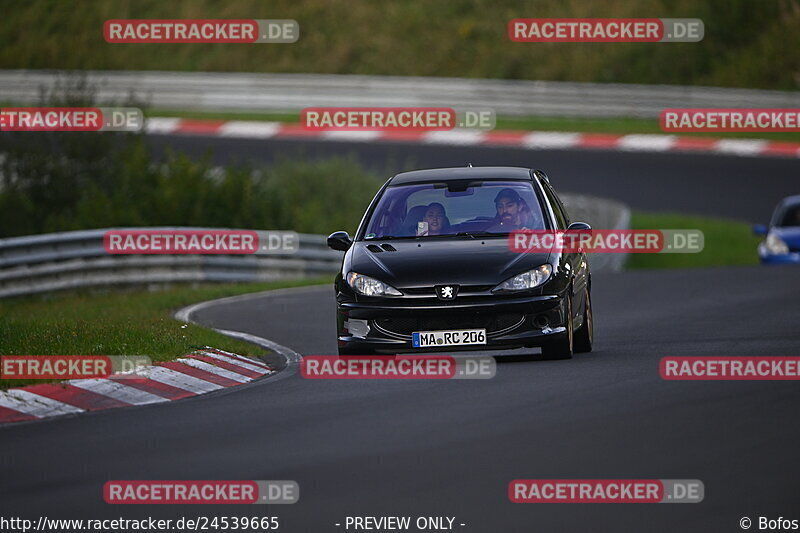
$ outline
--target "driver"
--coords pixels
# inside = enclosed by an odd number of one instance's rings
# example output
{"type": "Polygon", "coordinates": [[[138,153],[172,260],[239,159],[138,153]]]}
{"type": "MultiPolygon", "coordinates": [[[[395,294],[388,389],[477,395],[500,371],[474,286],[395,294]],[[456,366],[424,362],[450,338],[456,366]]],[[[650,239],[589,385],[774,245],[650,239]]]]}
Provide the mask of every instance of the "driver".
{"type": "Polygon", "coordinates": [[[517,192],[511,188],[504,188],[499,192],[495,198],[496,216],[494,221],[494,225],[486,230],[492,232],[506,232],[521,229],[530,229],[532,221],[532,217],[529,209],[526,204],[517,192]]]}

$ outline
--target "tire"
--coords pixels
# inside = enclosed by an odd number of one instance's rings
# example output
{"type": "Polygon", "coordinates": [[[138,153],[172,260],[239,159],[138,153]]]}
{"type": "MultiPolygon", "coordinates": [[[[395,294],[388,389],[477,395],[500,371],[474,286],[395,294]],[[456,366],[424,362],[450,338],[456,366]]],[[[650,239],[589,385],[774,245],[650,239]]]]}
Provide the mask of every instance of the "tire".
{"type": "Polygon", "coordinates": [[[571,291],[567,291],[566,302],[566,310],[565,314],[567,319],[566,324],[566,334],[560,339],[548,343],[542,346],[541,350],[544,359],[551,360],[561,360],[570,359],[573,354],[574,333],[573,328],[571,291]]]}
{"type": "Polygon", "coordinates": [[[574,353],[587,353],[592,351],[593,339],[593,316],[590,292],[587,287],[585,297],[586,303],[584,314],[583,324],[574,335],[574,346],[573,344],[574,353]]]}

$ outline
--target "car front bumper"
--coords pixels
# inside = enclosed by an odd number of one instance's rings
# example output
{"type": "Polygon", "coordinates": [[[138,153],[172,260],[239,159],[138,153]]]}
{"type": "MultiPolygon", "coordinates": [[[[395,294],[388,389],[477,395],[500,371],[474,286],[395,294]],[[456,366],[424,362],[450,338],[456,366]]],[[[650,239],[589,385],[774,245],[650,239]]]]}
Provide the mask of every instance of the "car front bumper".
{"type": "Polygon", "coordinates": [[[360,351],[382,353],[428,352],[508,349],[540,346],[565,334],[565,313],[562,296],[554,295],[473,299],[456,303],[400,301],[385,300],[375,303],[345,301],[337,303],[338,347],[354,353],[360,351]],[[432,347],[422,349],[413,347],[410,333],[423,331],[460,330],[461,329],[486,329],[488,342],[484,345],[467,345],[432,347]]]}
{"type": "Polygon", "coordinates": [[[760,254],[760,260],[762,264],[800,264],[800,252],[792,252],[785,254],[760,254]]]}

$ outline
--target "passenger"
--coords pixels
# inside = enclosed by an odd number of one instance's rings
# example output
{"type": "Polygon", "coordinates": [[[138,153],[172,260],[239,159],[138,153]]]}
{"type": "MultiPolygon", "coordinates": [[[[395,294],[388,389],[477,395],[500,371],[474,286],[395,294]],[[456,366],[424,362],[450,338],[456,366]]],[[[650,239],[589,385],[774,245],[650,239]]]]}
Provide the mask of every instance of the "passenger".
{"type": "Polygon", "coordinates": [[[427,209],[423,218],[423,221],[427,223],[427,232],[423,231],[419,236],[425,235],[432,236],[445,234],[449,227],[444,206],[439,203],[432,203],[427,206],[427,209]]]}

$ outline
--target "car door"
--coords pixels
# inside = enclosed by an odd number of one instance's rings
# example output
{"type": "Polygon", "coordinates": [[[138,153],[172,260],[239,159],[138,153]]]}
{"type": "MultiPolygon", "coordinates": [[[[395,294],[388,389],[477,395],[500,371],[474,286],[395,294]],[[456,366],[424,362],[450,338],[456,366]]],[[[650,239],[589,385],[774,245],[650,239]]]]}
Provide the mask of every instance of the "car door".
{"type": "MultiPolygon", "coordinates": [[[[586,289],[589,283],[588,263],[585,253],[569,252],[562,253],[561,266],[569,269],[572,286],[572,306],[576,327],[581,326],[583,314],[586,304],[586,289]]],[[[563,204],[550,184],[546,182],[542,182],[543,189],[552,208],[558,230],[566,230],[571,222],[563,204]]]]}

